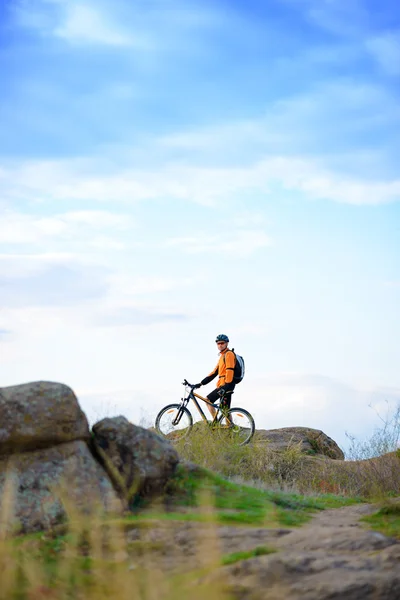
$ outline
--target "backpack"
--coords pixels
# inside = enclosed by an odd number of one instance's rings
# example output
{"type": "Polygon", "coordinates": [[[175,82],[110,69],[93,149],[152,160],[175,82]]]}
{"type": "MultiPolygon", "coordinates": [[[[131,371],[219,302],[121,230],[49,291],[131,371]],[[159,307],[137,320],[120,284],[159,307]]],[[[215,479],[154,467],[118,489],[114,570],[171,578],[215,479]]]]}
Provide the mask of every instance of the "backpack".
{"type": "Polygon", "coordinates": [[[244,377],[245,373],[245,365],[243,357],[239,355],[234,352],[234,348],[233,347],[231,351],[234,353],[236,359],[234,371],[233,382],[236,384],[240,383],[244,377]]]}

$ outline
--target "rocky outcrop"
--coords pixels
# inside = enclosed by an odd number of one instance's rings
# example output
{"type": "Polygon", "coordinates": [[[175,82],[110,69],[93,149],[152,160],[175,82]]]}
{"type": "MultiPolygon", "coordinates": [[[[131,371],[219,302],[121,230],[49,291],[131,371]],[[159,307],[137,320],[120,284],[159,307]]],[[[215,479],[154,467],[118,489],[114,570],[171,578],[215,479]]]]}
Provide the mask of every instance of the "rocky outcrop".
{"type": "Polygon", "coordinates": [[[27,532],[51,528],[69,518],[71,511],[83,514],[93,512],[121,512],[136,500],[154,496],[162,491],[179,460],[177,452],[169,442],[155,434],[132,424],[123,417],[103,420],[96,424],[90,434],[87,420],[73,391],[65,384],[43,381],[39,381],[0,389],[0,516],[9,529],[27,532]]]}
{"type": "Polygon", "coordinates": [[[39,381],[20,385],[0,388],[0,455],[9,454],[53,446],[57,444],[80,440],[88,440],[90,436],[88,424],[86,417],[79,405],[76,396],[70,388],[63,384],[43,381],[39,381]]]}
{"type": "Polygon", "coordinates": [[[90,434],[87,420],[78,403],[76,396],[69,387],[60,383],[39,381],[16,386],[0,388],[0,500],[3,529],[28,532],[51,528],[68,519],[71,513],[106,512],[121,512],[122,504],[107,474],[91,453],[88,444],[90,434]]]}
{"type": "Polygon", "coordinates": [[[302,453],[309,455],[322,455],[337,460],[344,460],[344,454],[336,442],[320,430],[303,427],[285,427],[285,428],[266,430],[258,430],[255,435],[254,441],[268,444],[268,449],[272,451],[281,452],[290,447],[297,445],[302,453]]]}
{"type": "Polygon", "coordinates": [[[100,465],[95,461],[86,443],[82,441],[74,441],[49,448],[15,454],[0,459],[0,487],[1,509],[9,530],[30,532],[47,529],[64,522],[71,516],[80,517],[85,513],[94,512],[102,513],[107,512],[119,513],[122,509],[122,505],[108,477],[100,465]]]}
{"type": "Polygon", "coordinates": [[[169,442],[152,432],[132,424],[123,416],[104,419],[93,426],[93,448],[98,455],[114,484],[129,505],[135,499],[146,497],[151,497],[163,491],[164,487],[179,461],[178,453],[169,442]]]}

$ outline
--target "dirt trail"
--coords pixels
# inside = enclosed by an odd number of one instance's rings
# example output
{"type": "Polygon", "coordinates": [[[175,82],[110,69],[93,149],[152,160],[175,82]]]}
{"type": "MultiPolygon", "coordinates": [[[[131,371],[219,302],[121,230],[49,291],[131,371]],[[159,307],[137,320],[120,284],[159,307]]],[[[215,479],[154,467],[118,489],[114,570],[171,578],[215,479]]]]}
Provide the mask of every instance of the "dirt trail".
{"type": "Polygon", "coordinates": [[[279,552],[271,555],[256,557],[225,568],[225,575],[229,580],[229,586],[234,592],[236,598],[249,600],[400,600],[400,543],[377,532],[369,530],[359,522],[361,517],[375,511],[376,507],[369,505],[356,505],[338,509],[326,510],[318,514],[306,525],[276,539],[274,546],[279,552]]]}
{"type": "Polygon", "coordinates": [[[158,522],[143,530],[132,530],[128,533],[131,542],[149,544],[152,548],[152,564],[163,570],[186,571],[198,572],[200,566],[210,567],[206,580],[221,580],[237,600],[400,600],[400,542],[370,530],[360,522],[360,518],[377,510],[373,505],[360,504],[348,507],[322,511],[316,514],[308,524],[292,529],[240,526],[219,526],[195,522],[158,522]],[[271,548],[276,552],[239,561],[229,566],[216,568],[221,556],[230,553],[253,550],[261,546],[271,548]]]}

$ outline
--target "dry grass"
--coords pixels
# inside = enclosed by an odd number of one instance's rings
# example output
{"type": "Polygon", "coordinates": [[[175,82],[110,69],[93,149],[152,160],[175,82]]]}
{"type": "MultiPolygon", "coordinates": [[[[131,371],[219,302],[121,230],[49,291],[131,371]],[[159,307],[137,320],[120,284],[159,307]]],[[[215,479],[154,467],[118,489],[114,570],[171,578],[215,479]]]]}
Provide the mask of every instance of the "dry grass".
{"type": "Polygon", "coordinates": [[[222,576],[222,565],[254,556],[271,553],[274,549],[256,545],[250,552],[224,555],[221,549],[218,528],[223,524],[274,527],[303,525],[315,511],[344,501],[336,498],[315,499],[274,492],[238,485],[203,469],[193,471],[182,466],[169,490],[179,501],[179,492],[184,492],[180,502],[166,508],[165,499],[141,512],[124,516],[106,517],[102,508],[93,502],[90,513],[81,514],[68,496],[68,485],[64,487],[63,503],[68,519],[66,523],[49,532],[17,536],[5,526],[12,518],[14,510],[13,483],[10,477],[2,498],[1,513],[0,560],[0,600],[38,600],[47,598],[57,600],[108,600],[113,597],[122,600],[176,600],[189,597],[193,600],[228,600],[232,597],[222,576]],[[183,550],[177,542],[182,530],[190,539],[191,551],[183,550]],[[188,520],[190,525],[189,531],[184,527],[188,520]],[[176,532],[178,519],[181,529],[176,532]]]}
{"type": "MultiPolygon", "coordinates": [[[[217,581],[212,584],[195,581],[202,575],[213,573],[222,565],[222,557],[218,546],[211,505],[203,498],[202,509],[209,517],[202,523],[202,528],[208,528],[207,545],[199,537],[197,569],[189,574],[168,569],[158,560],[152,544],[145,541],[133,544],[129,540],[128,531],[135,527],[140,530],[140,524],[130,524],[120,519],[105,521],[101,514],[82,515],[66,502],[69,516],[68,525],[63,532],[58,531],[13,537],[3,527],[0,542],[0,600],[42,600],[46,598],[57,600],[108,600],[113,597],[122,600],[172,600],[184,598],[189,596],[194,599],[223,600],[231,598],[217,581]]],[[[185,565],[185,557],[179,548],[170,548],[166,550],[174,554],[177,564],[185,565]]],[[[12,510],[11,497],[5,503],[3,497],[3,515],[6,520],[12,510]]],[[[163,527],[173,527],[173,523],[164,523],[163,527]]]]}
{"type": "MultiPolygon", "coordinates": [[[[299,444],[291,444],[282,452],[273,452],[267,444],[254,442],[245,447],[237,447],[222,440],[211,430],[199,424],[188,438],[176,445],[180,456],[231,480],[218,487],[218,478],[214,479],[195,505],[199,521],[195,566],[179,547],[158,545],[140,533],[146,527],[170,527],[172,540],[174,521],[161,523],[155,509],[162,511],[165,504],[153,508],[154,521],[134,518],[105,519],[99,510],[83,515],[65,498],[68,523],[63,530],[18,537],[7,526],[13,521],[14,499],[12,480],[7,481],[1,501],[0,514],[0,600],[132,600],[176,600],[189,597],[193,600],[228,600],[232,598],[221,576],[221,565],[242,558],[222,555],[217,532],[221,519],[246,518],[271,526],[271,518],[279,519],[274,525],[297,526],[307,519],[310,511],[324,507],[317,503],[324,493],[332,495],[324,501],[339,505],[345,501],[341,496],[358,496],[380,499],[400,493],[400,451],[392,452],[366,460],[341,461],[317,456],[312,457],[302,454],[299,444]],[[265,490],[293,490],[302,495],[317,493],[317,500],[265,490]],[[259,485],[250,492],[231,483],[234,479],[259,485]],[[166,556],[174,563],[181,565],[179,569],[167,568],[164,560],[166,556]],[[134,542],[128,535],[135,528],[140,532],[134,542]]],[[[378,516],[398,530],[398,507],[378,516]]],[[[183,490],[187,497],[194,479],[185,479],[180,483],[176,480],[172,492],[183,490]]],[[[255,553],[267,553],[270,549],[256,548],[255,553]]],[[[268,600],[268,589],[264,598],[268,600]]]]}
{"type": "Polygon", "coordinates": [[[321,487],[321,491],[351,495],[357,495],[372,499],[378,499],[388,496],[399,495],[400,485],[400,450],[370,459],[351,461],[336,461],[320,458],[306,459],[307,474],[304,485],[311,485],[315,489],[321,487]]]}
{"type": "Polygon", "coordinates": [[[214,432],[199,424],[188,438],[178,443],[177,448],[182,458],[196,463],[233,480],[246,482],[265,487],[291,491],[303,494],[328,493],[340,495],[357,496],[368,498],[377,498],[388,495],[398,494],[400,489],[400,450],[365,460],[335,460],[321,456],[308,456],[301,452],[300,444],[289,444],[284,451],[273,451],[266,442],[252,442],[247,446],[235,447],[221,441],[214,432]]]}
{"type": "Polygon", "coordinates": [[[350,446],[346,452],[346,458],[352,460],[358,461],[378,457],[396,451],[400,446],[400,403],[394,408],[386,401],[386,414],[382,415],[377,412],[377,416],[379,420],[380,426],[375,428],[373,434],[369,439],[359,440],[353,435],[347,432],[346,435],[350,442],[350,446]]]}
{"type": "Polygon", "coordinates": [[[295,482],[301,471],[304,457],[300,449],[300,444],[290,444],[284,452],[275,452],[269,448],[268,444],[252,442],[244,446],[236,446],[218,437],[215,432],[203,424],[199,422],[194,428],[191,435],[175,444],[180,456],[184,459],[195,463],[229,478],[240,478],[247,481],[262,482],[266,484],[277,484],[287,485],[295,482]]]}

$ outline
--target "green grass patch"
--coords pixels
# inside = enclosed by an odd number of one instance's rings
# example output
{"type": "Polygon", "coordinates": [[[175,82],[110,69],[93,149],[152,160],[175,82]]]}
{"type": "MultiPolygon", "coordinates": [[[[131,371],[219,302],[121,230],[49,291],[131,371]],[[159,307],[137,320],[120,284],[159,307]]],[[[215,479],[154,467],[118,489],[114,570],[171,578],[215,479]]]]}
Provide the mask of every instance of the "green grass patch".
{"type": "Polygon", "coordinates": [[[249,525],[284,526],[295,526],[300,525],[307,521],[315,511],[331,508],[336,508],[361,502],[362,498],[354,498],[329,494],[314,496],[308,496],[283,492],[275,492],[247,485],[234,483],[204,468],[199,469],[193,472],[181,466],[168,484],[167,495],[167,504],[174,514],[173,518],[177,518],[175,510],[178,506],[192,509],[190,518],[188,514],[177,516],[179,518],[202,519],[201,505],[208,502],[213,510],[213,518],[222,523],[233,523],[249,525]]]}
{"type": "Polygon", "coordinates": [[[362,518],[361,520],[367,523],[371,528],[388,536],[400,539],[400,504],[387,504],[374,514],[362,518]]]}
{"type": "MultiPolygon", "coordinates": [[[[164,497],[152,505],[138,507],[129,515],[111,518],[96,517],[92,520],[79,513],[66,524],[52,532],[43,532],[0,541],[0,571],[10,573],[2,581],[3,597],[18,600],[38,600],[46,595],[57,600],[69,600],[74,597],[95,600],[149,598],[155,594],[162,600],[176,600],[189,594],[193,600],[206,597],[212,600],[223,600],[227,598],[223,589],[216,591],[214,581],[211,590],[201,585],[197,595],[193,595],[192,574],[186,573],[187,577],[164,574],[161,584],[153,579],[156,569],[147,582],[145,570],[137,568],[138,559],[152,566],[162,559],[167,549],[164,541],[150,538],[146,535],[131,536],[127,530],[137,528],[157,530],[163,524],[159,521],[185,521],[208,522],[211,526],[225,524],[265,527],[294,527],[304,524],[316,511],[353,504],[363,500],[330,494],[311,496],[274,491],[233,482],[204,468],[181,465],[169,483],[164,497]]],[[[201,550],[204,559],[202,569],[209,570],[250,558],[271,553],[273,549],[263,545],[246,552],[236,552],[221,556],[216,543],[214,563],[207,564],[209,547],[201,550]]],[[[381,518],[399,523],[400,517],[396,509],[384,507],[381,518]]]]}
{"type": "Polygon", "coordinates": [[[276,550],[265,546],[259,546],[249,551],[245,551],[237,552],[222,556],[221,563],[224,565],[230,565],[240,561],[259,556],[268,555],[276,552],[276,550]]]}

